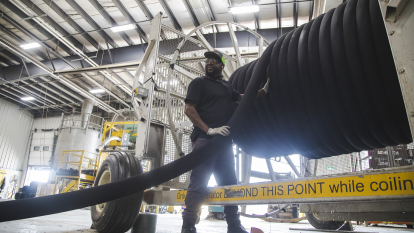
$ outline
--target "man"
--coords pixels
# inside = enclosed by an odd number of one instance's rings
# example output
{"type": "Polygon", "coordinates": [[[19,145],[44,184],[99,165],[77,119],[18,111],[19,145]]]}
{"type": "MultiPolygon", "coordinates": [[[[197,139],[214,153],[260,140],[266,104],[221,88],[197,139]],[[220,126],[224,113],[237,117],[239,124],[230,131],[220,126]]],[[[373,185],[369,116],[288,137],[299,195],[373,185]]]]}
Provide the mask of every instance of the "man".
{"type": "MultiPolygon", "coordinates": [[[[189,84],[188,91],[185,101],[185,113],[193,124],[194,129],[191,135],[192,145],[194,151],[208,142],[215,135],[230,136],[230,128],[226,125],[233,113],[233,103],[241,101],[243,95],[234,90],[230,84],[223,80],[222,71],[225,65],[225,60],[223,54],[218,51],[213,51],[204,53],[206,59],[205,72],[205,76],[199,77],[195,79],[189,84]]],[[[237,179],[235,173],[234,155],[231,143],[223,150],[223,155],[219,156],[215,159],[211,159],[192,170],[190,181],[185,202],[186,208],[182,214],[183,220],[182,233],[196,233],[195,223],[207,190],[208,181],[213,172],[218,185],[232,185],[237,184],[237,179]]],[[[228,225],[228,233],[245,233],[247,232],[241,224],[239,219],[238,210],[238,206],[224,206],[225,217],[228,225]]],[[[257,96],[267,93],[269,84],[267,82],[263,89],[259,90],[257,96]]]]}

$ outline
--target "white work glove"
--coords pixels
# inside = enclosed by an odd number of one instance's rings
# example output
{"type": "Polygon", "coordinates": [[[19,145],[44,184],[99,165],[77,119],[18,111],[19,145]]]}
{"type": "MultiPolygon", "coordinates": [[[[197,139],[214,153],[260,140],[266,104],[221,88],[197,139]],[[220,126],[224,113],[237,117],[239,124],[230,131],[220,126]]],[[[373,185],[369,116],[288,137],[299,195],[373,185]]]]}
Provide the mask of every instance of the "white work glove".
{"type": "Polygon", "coordinates": [[[228,126],[221,126],[223,127],[213,128],[209,128],[208,133],[207,131],[207,135],[214,136],[212,135],[217,135],[226,136],[230,135],[230,130],[229,132],[230,127],[228,126]]]}
{"type": "Polygon", "coordinates": [[[263,91],[264,89],[265,94],[267,94],[269,89],[270,78],[268,78],[266,83],[262,89],[263,91]]]}

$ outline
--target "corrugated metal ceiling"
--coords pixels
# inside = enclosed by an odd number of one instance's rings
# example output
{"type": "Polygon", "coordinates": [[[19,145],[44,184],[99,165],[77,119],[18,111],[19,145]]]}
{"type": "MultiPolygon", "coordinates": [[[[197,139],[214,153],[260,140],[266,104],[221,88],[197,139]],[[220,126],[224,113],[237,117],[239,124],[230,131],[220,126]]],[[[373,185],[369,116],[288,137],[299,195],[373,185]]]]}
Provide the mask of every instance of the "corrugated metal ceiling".
{"type": "MultiPolygon", "coordinates": [[[[131,46],[135,44],[141,44],[142,39],[139,34],[139,30],[130,30],[120,33],[110,30],[111,26],[130,24],[132,19],[148,36],[150,32],[150,19],[146,15],[146,9],[141,9],[140,4],[148,9],[149,13],[154,16],[160,12],[164,15],[162,22],[172,28],[181,28],[185,34],[194,29],[196,22],[203,24],[213,19],[223,21],[235,21],[250,28],[255,29],[255,15],[251,13],[236,15],[229,14],[229,7],[248,6],[252,4],[252,0],[96,0],[0,0],[0,9],[3,14],[0,18],[0,36],[17,46],[26,43],[32,42],[36,37],[53,51],[48,53],[44,47],[26,51],[32,56],[41,61],[46,61],[49,55],[51,59],[61,56],[66,57],[74,53],[54,36],[44,31],[38,20],[43,20],[48,24],[53,23],[57,26],[56,30],[67,40],[79,45],[82,52],[95,52],[107,47],[104,34],[108,35],[109,48],[131,46]],[[24,16],[39,16],[39,11],[48,15],[26,20],[24,16]],[[119,4],[123,5],[127,12],[119,9],[119,4]],[[196,19],[192,18],[190,11],[194,12],[196,19]],[[179,24],[174,25],[174,17],[179,24]],[[124,14],[130,14],[130,19],[124,14]],[[77,31],[76,27],[84,32],[77,31]]],[[[2,97],[11,98],[23,107],[22,103],[18,99],[29,92],[37,94],[42,101],[53,100],[61,105],[79,102],[83,97],[61,83],[39,84],[39,82],[49,82],[47,76],[32,78],[24,82],[18,82],[18,85],[23,85],[24,91],[4,82],[0,87],[0,93],[2,97]]],[[[253,1],[261,7],[257,15],[259,29],[267,29],[278,28],[278,20],[275,0],[253,1]]],[[[294,7],[293,0],[280,0],[281,24],[282,28],[294,27],[294,7]]],[[[297,18],[298,25],[308,22],[312,1],[306,0],[297,0],[298,11],[297,18]]],[[[21,64],[23,60],[12,52],[4,49],[0,51],[0,66],[5,67],[21,64]]],[[[113,90],[114,95],[122,96],[123,92],[109,82],[105,82],[104,76],[91,72],[89,76],[113,90]]],[[[95,86],[91,79],[86,79],[79,75],[68,77],[82,88],[86,90],[95,86]]],[[[128,84],[132,84],[132,72],[113,74],[113,78],[128,84]]],[[[228,31],[227,25],[218,25],[214,30],[213,27],[203,29],[203,33],[224,32],[228,31]]],[[[338,6],[343,0],[327,0],[326,10],[338,6]]],[[[24,107],[35,106],[27,101],[24,107]]],[[[21,73],[26,72],[22,67],[21,73]]]]}

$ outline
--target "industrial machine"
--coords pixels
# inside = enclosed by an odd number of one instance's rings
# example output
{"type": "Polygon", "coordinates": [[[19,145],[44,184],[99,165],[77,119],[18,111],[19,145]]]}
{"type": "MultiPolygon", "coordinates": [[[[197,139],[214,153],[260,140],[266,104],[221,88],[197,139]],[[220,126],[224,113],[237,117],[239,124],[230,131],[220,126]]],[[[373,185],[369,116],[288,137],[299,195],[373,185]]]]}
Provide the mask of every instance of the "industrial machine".
{"type": "MultiPolygon", "coordinates": [[[[204,52],[213,50],[214,36],[209,37],[200,32],[205,29],[217,25],[223,25],[228,28],[233,47],[228,49],[233,55],[225,54],[226,62],[224,73],[225,79],[230,79],[232,74],[247,61],[252,61],[261,56],[265,48],[271,45],[263,36],[245,26],[232,22],[222,22],[218,21],[202,24],[186,35],[161,23],[162,14],[158,14],[151,22],[151,31],[147,49],[135,75],[132,92],[133,120],[124,122],[101,122],[92,126],[87,120],[90,102],[85,101],[79,127],[72,121],[72,125],[63,127],[55,151],[74,150],[77,145],[84,150],[99,153],[98,158],[88,157],[88,160],[94,159],[99,170],[93,174],[94,187],[121,180],[164,165],[177,159],[191,151],[189,136],[191,125],[184,113],[184,100],[188,85],[194,78],[204,74],[204,52]],[[258,44],[257,57],[247,54],[241,54],[234,28],[240,29],[245,36],[252,36],[258,44]],[[131,142],[130,137],[136,137],[135,145],[131,142]]],[[[297,178],[287,174],[278,174],[272,167],[271,158],[266,158],[268,173],[251,171],[252,157],[235,144],[237,174],[240,184],[226,187],[217,187],[210,189],[204,204],[213,205],[242,204],[242,213],[245,213],[245,205],[262,204],[286,205],[296,207],[298,203],[300,212],[306,213],[309,221],[315,228],[326,229],[351,228],[349,221],[388,221],[413,222],[414,204],[414,166],[404,166],[412,163],[412,144],[397,147],[387,147],[381,153],[372,151],[355,152],[328,158],[312,159],[301,157],[301,168],[297,169],[288,156],[282,156],[284,161],[290,165],[297,178]],[[250,184],[250,176],[266,178],[271,182],[250,184]]],[[[124,232],[130,229],[138,217],[142,200],[148,205],[180,206],[184,204],[189,174],[187,173],[149,190],[116,200],[91,207],[91,214],[94,226],[99,232],[109,232],[114,229],[124,232]]],[[[398,70],[400,81],[412,132],[414,107],[411,102],[414,94],[411,88],[414,81],[412,73],[412,61],[408,59],[413,48],[401,48],[401,44],[412,39],[414,14],[400,8],[412,9],[413,3],[389,7],[386,2],[381,2],[385,16],[396,8],[401,15],[386,23],[398,70]],[[397,22],[411,22],[411,27],[397,22]]],[[[261,217],[277,217],[282,207],[261,217]]],[[[54,165],[57,169],[60,163],[55,157],[54,165]]],[[[80,167],[84,162],[81,157],[77,162],[80,167]]]]}

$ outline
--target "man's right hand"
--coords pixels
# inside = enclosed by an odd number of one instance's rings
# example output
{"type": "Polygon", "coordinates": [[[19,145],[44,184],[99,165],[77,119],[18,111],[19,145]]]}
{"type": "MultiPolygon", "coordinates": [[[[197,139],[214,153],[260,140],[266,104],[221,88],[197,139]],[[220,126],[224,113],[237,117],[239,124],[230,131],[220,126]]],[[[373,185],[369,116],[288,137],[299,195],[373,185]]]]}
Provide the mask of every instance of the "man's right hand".
{"type": "Polygon", "coordinates": [[[207,135],[213,136],[216,135],[226,136],[230,135],[230,130],[229,132],[230,127],[228,126],[221,126],[223,127],[213,128],[209,128],[209,131],[208,129],[207,135]]]}

